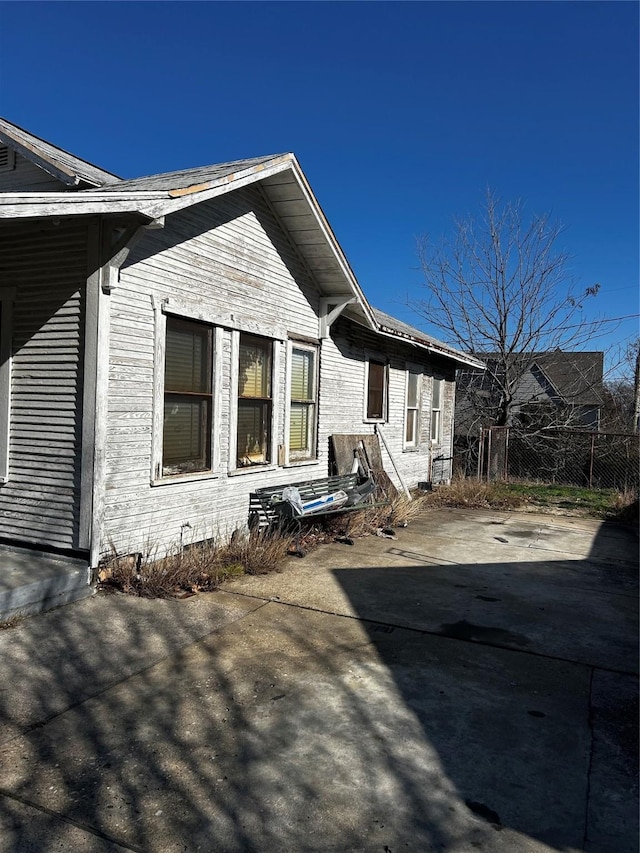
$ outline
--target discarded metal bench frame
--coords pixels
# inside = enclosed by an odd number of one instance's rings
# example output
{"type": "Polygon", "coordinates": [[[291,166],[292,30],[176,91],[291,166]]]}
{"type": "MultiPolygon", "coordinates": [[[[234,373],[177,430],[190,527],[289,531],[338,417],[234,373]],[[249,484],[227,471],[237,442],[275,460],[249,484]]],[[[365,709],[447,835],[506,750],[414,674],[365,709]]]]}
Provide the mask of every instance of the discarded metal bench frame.
{"type": "Polygon", "coordinates": [[[299,541],[303,528],[303,524],[374,507],[389,506],[389,500],[371,503],[366,500],[374,493],[375,483],[371,477],[364,479],[356,473],[261,488],[251,494],[249,524],[251,528],[278,529],[288,532],[295,536],[297,552],[300,552],[299,541]],[[289,486],[298,489],[301,499],[305,501],[342,491],[348,495],[347,503],[338,507],[331,507],[306,514],[299,515],[290,503],[282,499],[282,491],[289,486]]]}

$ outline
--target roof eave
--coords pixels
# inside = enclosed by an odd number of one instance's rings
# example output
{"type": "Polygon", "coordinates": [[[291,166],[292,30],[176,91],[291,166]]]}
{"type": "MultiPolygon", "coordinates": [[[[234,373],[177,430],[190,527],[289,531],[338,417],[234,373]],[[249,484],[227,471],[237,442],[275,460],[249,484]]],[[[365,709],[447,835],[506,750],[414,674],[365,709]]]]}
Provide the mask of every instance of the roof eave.
{"type": "Polygon", "coordinates": [[[0,219],[8,220],[12,219],[41,218],[122,213],[138,214],[151,220],[159,218],[157,211],[158,203],[165,197],[167,193],[116,193],[102,194],[98,193],[58,193],[36,194],[5,193],[0,195],[0,219]]]}
{"type": "Polygon", "coordinates": [[[379,325],[377,331],[380,334],[386,337],[402,340],[440,357],[446,358],[460,364],[473,367],[484,370],[486,366],[483,362],[469,355],[424,341],[388,328],[383,325],[379,325]]]}
{"type": "Polygon", "coordinates": [[[291,171],[299,186],[324,238],[332,248],[334,255],[349,288],[354,295],[369,327],[375,331],[376,325],[373,313],[363,292],[330,225],[314,195],[294,154],[289,153],[275,157],[268,161],[210,181],[190,187],[169,190],[165,199],[159,202],[155,212],[156,217],[176,212],[192,205],[204,202],[226,193],[249,185],[286,171],[291,171]]]}
{"type": "Polygon", "coordinates": [[[70,188],[85,184],[90,187],[100,187],[100,183],[89,178],[85,175],[78,174],[69,169],[65,169],[61,164],[57,164],[44,154],[33,149],[25,143],[17,140],[5,132],[0,132],[0,142],[14,149],[18,154],[70,188]]]}

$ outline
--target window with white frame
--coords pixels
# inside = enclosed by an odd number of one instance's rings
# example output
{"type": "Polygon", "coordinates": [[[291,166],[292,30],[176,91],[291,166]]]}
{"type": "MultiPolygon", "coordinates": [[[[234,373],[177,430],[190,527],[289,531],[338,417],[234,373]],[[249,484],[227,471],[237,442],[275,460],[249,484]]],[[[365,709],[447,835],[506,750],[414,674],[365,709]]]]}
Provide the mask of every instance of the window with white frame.
{"type": "Polygon", "coordinates": [[[272,374],[273,344],[270,340],[241,332],[239,339],[238,381],[237,404],[237,442],[236,446],[237,468],[244,468],[271,462],[272,396],[272,374]]]}
{"type": "Polygon", "coordinates": [[[316,454],[317,394],[317,347],[291,342],[290,346],[288,455],[289,461],[300,461],[315,458],[316,454]]]}
{"type": "Polygon", "coordinates": [[[406,373],[405,418],[404,448],[413,448],[417,447],[419,443],[420,427],[420,390],[422,375],[419,369],[409,366],[406,373]]]}
{"type": "Polygon", "coordinates": [[[383,362],[370,357],[365,364],[367,364],[366,377],[366,398],[365,419],[369,421],[385,421],[387,410],[388,376],[387,365],[383,362]]]}
{"type": "Polygon", "coordinates": [[[431,439],[432,443],[441,443],[443,394],[444,386],[444,380],[434,378],[432,381],[432,394],[431,417],[431,439]]]}
{"type": "Polygon", "coordinates": [[[212,369],[213,330],[211,326],[198,321],[166,316],[164,383],[164,409],[162,443],[162,476],[169,476],[207,471],[211,469],[212,399],[213,386],[212,369]]]}
{"type": "Polygon", "coordinates": [[[15,288],[0,288],[0,483],[7,482],[9,475],[9,439],[11,400],[11,371],[12,349],[13,305],[15,294],[15,288]]]}

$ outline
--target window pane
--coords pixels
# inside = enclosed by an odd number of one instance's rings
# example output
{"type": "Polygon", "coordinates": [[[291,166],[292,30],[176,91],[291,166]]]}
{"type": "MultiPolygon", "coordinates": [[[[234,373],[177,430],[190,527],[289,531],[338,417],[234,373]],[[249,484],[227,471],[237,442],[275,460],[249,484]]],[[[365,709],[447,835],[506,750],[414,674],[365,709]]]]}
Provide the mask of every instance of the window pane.
{"type": "Polygon", "coordinates": [[[208,327],[199,324],[168,317],[166,333],[165,376],[165,391],[210,393],[209,380],[210,349],[211,331],[208,327]]]}
{"type": "Polygon", "coordinates": [[[368,386],[367,411],[367,417],[373,419],[384,419],[384,392],[386,371],[384,365],[376,362],[369,361],[368,386]]]}
{"type": "Polygon", "coordinates": [[[269,398],[271,394],[271,357],[272,347],[271,342],[247,335],[241,335],[240,342],[239,365],[239,388],[238,392],[240,397],[252,397],[269,398]]]}
{"type": "Polygon", "coordinates": [[[431,439],[434,441],[438,441],[440,436],[440,411],[435,410],[432,411],[431,430],[431,439]]]}
{"type": "Polygon", "coordinates": [[[416,408],[418,404],[418,374],[411,372],[408,373],[407,394],[407,406],[416,408]]]}
{"type": "Polygon", "coordinates": [[[308,350],[292,349],[291,374],[291,400],[313,400],[313,390],[314,358],[314,353],[308,350]]]}
{"type": "Polygon", "coordinates": [[[415,430],[417,410],[413,409],[408,409],[406,415],[406,430],[405,441],[408,443],[415,443],[415,430]]]}
{"type": "Polygon", "coordinates": [[[237,463],[239,467],[269,462],[270,437],[271,407],[270,402],[253,402],[245,400],[238,400],[237,454],[237,463]]]}
{"type": "Polygon", "coordinates": [[[304,404],[292,403],[291,407],[290,416],[289,448],[292,453],[307,451],[310,452],[310,427],[313,417],[313,407],[308,404],[304,404]]]}
{"type": "Polygon", "coordinates": [[[163,473],[167,474],[202,470],[209,467],[210,451],[210,399],[184,399],[177,395],[165,394],[163,442],[163,473]]]}
{"type": "Polygon", "coordinates": [[[432,407],[434,409],[441,409],[441,388],[442,380],[434,379],[433,382],[432,407]]]}

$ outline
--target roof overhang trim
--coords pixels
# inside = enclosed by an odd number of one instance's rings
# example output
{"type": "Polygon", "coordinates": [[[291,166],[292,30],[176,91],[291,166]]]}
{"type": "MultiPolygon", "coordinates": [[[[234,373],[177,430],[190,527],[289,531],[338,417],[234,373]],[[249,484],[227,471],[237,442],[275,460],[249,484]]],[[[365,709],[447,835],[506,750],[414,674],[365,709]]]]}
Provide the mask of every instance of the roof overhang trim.
{"type": "MultiPolygon", "coordinates": [[[[433,343],[413,337],[390,328],[376,321],[374,331],[382,337],[404,342],[417,347],[437,356],[451,360],[459,364],[473,367],[484,370],[486,367],[485,363],[472,356],[462,352],[437,345],[433,343]]],[[[360,322],[357,318],[350,315],[350,318],[355,322],[360,322]]]]}
{"type": "Polygon", "coordinates": [[[157,219],[162,215],[157,212],[159,201],[167,197],[167,193],[149,192],[127,193],[106,193],[94,192],[72,193],[58,193],[37,194],[23,193],[0,193],[0,219],[37,218],[125,213],[139,214],[148,219],[157,219]]]}
{"type": "Polygon", "coordinates": [[[37,150],[24,141],[18,140],[6,132],[0,131],[0,143],[14,149],[18,154],[67,186],[74,187],[78,186],[82,183],[92,187],[101,186],[98,182],[84,175],[79,175],[69,168],[65,168],[61,163],[55,163],[41,151],[37,150]]]}

